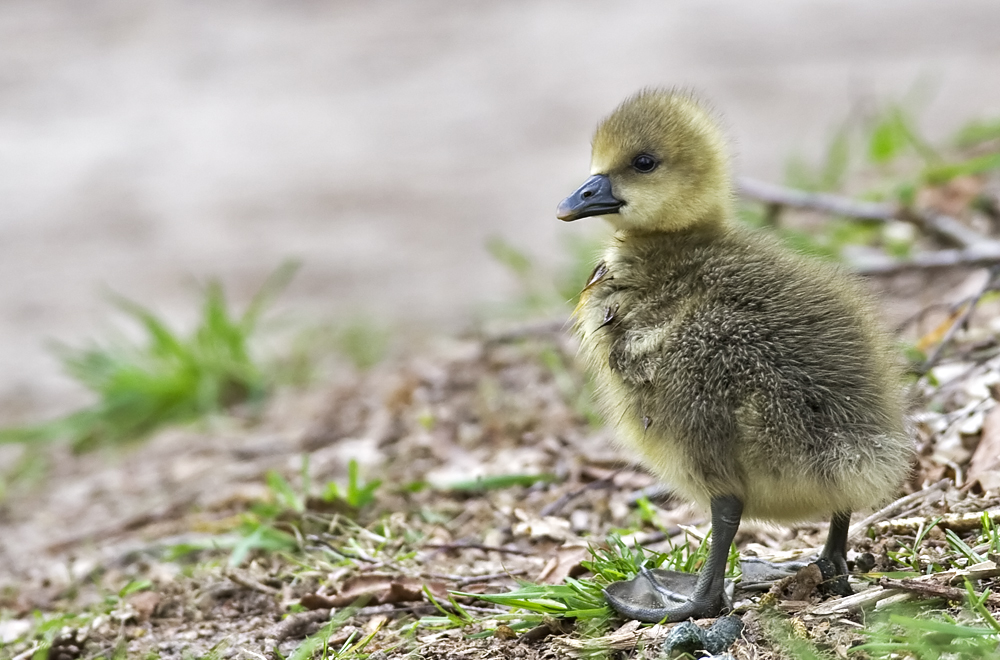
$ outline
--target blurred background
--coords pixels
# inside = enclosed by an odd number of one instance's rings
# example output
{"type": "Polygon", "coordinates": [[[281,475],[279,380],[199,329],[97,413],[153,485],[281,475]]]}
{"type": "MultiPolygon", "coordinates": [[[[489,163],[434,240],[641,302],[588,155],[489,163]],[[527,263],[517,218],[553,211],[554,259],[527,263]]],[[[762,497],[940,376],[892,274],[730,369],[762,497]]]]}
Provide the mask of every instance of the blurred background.
{"type": "Polygon", "coordinates": [[[523,249],[543,265],[565,258],[567,236],[598,230],[596,225],[562,225],[552,209],[587,174],[590,135],[597,121],[632,91],[647,85],[689,86],[711,101],[726,120],[742,173],[780,183],[790,157],[818,158],[839,123],[866,104],[903,99],[916,106],[920,129],[932,140],[952,134],[965,120],[1000,115],[1000,4],[993,0],[940,3],[933,0],[809,2],[732,0],[652,3],[540,2],[137,2],[133,0],[5,0],[0,6],[0,412],[6,424],[64,411],[84,400],[82,388],[64,376],[46,344],[52,340],[78,344],[106,330],[109,290],[123,294],[184,323],[197,297],[197,283],[215,275],[243,302],[282,261],[295,257],[303,267],[282,297],[282,305],[310,322],[362,315],[414,329],[455,329],[511,295],[518,284],[485,246],[492,237],[523,249]]]}

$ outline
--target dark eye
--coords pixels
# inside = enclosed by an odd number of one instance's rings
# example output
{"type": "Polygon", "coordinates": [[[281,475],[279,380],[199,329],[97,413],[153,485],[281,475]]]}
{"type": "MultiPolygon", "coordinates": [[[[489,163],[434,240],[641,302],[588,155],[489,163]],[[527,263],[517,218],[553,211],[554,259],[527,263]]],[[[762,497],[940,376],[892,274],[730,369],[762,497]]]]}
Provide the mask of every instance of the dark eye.
{"type": "Polygon", "coordinates": [[[641,173],[648,173],[652,171],[657,167],[659,163],[653,156],[646,154],[640,154],[633,159],[631,165],[637,171],[641,173]]]}

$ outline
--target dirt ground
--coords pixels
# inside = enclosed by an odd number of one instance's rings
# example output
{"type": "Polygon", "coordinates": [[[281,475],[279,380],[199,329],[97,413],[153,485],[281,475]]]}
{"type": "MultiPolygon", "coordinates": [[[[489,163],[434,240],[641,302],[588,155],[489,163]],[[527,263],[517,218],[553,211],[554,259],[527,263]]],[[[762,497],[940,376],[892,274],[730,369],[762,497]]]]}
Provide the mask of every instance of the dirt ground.
{"type": "MultiPolygon", "coordinates": [[[[583,376],[573,367],[574,344],[557,325],[533,323],[500,334],[454,338],[361,374],[344,371],[337,382],[307,391],[284,391],[255,424],[236,416],[193,428],[166,430],[132,451],[78,456],[46,450],[41,476],[9,493],[0,511],[5,531],[0,541],[1,621],[0,657],[28,657],[38,646],[14,641],[38,610],[59,623],[49,632],[48,658],[109,657],[286,657],[339,613],[349,616],[328,641],[333,649],[373,636],[364,652],[372,657],[559,658],[588,656],[588,649],[623,650],[623,657],[653,657],[671,628],[614,624],[580,637],[570,625],[544,621],[527,631],[504,633],[494,619],[505,611],[463,596],[464,606],[479,622],[442,628],[428,619],[440,614],[421,591],[424,586],[446,603],[447,590],[498,594],[516,587],[518,578],[551,585],[586,572],[580,563],[611,530],[626,530],[649,550],[665,551],[706,534],[705,512],[657,495],[651,515],[636,505],[637,494],[656,486],[652,477],[613,449],[607,429],[591,422],[583,376]],[[282,475],[302,499],[300,510],[289,504],[270,524],[299,538],[283,551],[252,552],[235,567],[226,564],[234,551],[226,540],[248,538],[247,521],[282,494],[268,481],[270,470],[282,475]],[[357,461],[363,480],[382,479],[373,502],[361,510],[332,508],[318,495],[329,480],[345,485],[349,462],[357,461]],[[458,483],[504,475],[551,475],[532,485],[509,484],[485,490],[452,487],[458,483]],[[370,600],[357,611],[344,610],[360,596],[370,600]]],[[[979,366],[947,364],[940,385],[924,390],[922,412],[915,417],[920,453],[904,500],[869,521],[874,534],[853,541],[849,559],[858,570],[901,571],[898,553],[933,517],[945,518],[924,540],[921,561],[940,561],[948,549],[943,530],[952,529],[974,547],[982,510],[1000,519],[1000,467],[988,448],[1000,440],[1000,408],[992,408],[998,379],[995,357],[979,366]]],[[[866,639],[858,633],[883,601],[899,604],[915,594],[854,579],[855,597],[831,597],[798,575],[764,593],[736,591],[734,606],[745,628],[731,651],[739,658],[789,657],[762,612],[779,611],[802,638],[839,657],[866,639]]],[[[783,527],[745,524],[736,540],[744,557],[784,560],[807,556],[823,543],[826,522],[783,527]]],[[[980,587],[996,586],[995,554],[992,561],[980,587]]]]}

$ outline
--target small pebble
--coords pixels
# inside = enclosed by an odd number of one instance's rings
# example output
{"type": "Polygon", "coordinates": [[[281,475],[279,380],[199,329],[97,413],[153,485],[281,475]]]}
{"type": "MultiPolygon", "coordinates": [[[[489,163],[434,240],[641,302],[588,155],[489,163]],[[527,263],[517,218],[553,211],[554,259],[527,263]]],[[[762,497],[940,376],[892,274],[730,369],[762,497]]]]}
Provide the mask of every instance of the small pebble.
{"type": "Polygon", "coordinates": [[[867,573],[872,571],[876,565],[876,560],[874,556],[871,552],[864,552],[855,559],[855,568],[862,573],[867,573]]]}
{"type": "Polygon", "coordinates": [[[664,655],[673,655],[683,653],[693,655],[698,651],[705,650],[706,644],[705,633],[701,628],[691,621],[686,621],[673,627],[666,637],[662,647],[664,655]]]}
{"type": "Polygon", "coordinates": [[[729,648],[742,632],[743,628],[743,623],[739,616],[720,616],[705,634],[705,644],[704,649],[713,655],[721,653],[729,648]]]}
{"type": "MultiPolygon", "coordinates": [[[[664,640],[661,657],[665,658],[683,654],[698,656],[700,652],[707,652],[716,660],[728,660],[733,657],[725,652],[740,635],[743,629],[742,620],[736,616],[724,616],[717,619],[707,632],[691,621],[681,623],[672,628],[664,640]]],[[[711,659],[702,655],[702,660],[711,659]]]]}
{"type": "Polygon", "coordinates": [[[820,557],[814,562],[819,568],[823,577],[823,581],[820,585],[821,592],[841,597],[853,595],[853,589],[851,588],[846,575],[837,575],[835,566],[830,560],[820,557]]]}

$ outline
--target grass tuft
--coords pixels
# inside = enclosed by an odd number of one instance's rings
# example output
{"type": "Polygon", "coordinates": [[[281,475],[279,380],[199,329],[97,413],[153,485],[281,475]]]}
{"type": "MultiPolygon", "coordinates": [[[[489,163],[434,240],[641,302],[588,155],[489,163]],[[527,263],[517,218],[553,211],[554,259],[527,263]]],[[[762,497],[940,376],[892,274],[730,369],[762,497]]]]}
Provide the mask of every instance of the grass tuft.
{"type": "Polygon", "coordinates": [[[286,285],[296,269],[295,264],[286,264],[269,277],[241,316],[232,314],[220,283],[212,280],[205,289],[199,326],[187,337],[171,329],[164,320],[142,305],[119,296],[112,297],[113,304],[139,325],[145,336],[141,343],[130,343],[123,340],[79,349],[61,346],[56,349],[67,373],[93,393],[98,400],[95,404],[56,420],[34,426],[0,430],[0,442],[31,442],[68,440],[77,452],[138,441],[166,425],[188,422],[245,403],[258,404],[267,396],[270,383],[265,371],[252,357],[250,343],[266,304],[286,285]]]}
{"type": "MultiPolygon", "coordinates": [[[[504,616],[493,615],[488,618],[493,621],[511,622],[514,630],[543,623],[548,617],[573,618],[586,630],[595,631],[606,626],[614,614],[606,601],[603,591],[610,583],[630,579],[636,576],[642,568],[664,568],[691,573],[699,569],[707,556],[709,546],[707,537],[692,548],[687,538],[664,553],[647,550],[638,545],[630,547],[617,535],[612,534],[607,539],[607,547],[590,547],[591,559],[580,563],[594,576],[576,579],[567,577],[563,584],[551,585],[520,582],[519,588],[509,592],[496,594],[479,594],[454,592],[455,596],[472,598],[510,608],[513,612],[504,616]]],[[[434,623],[440,626],[448,622],[435,617],[434,623]]],[[[738,553],[734,551],[731,556],[738,563],[738,553]]],[[[736,567],[731,567],[728,575],[732,575],[736,567]]],[[[474,621],[463,621],[463,627],[474,621]]]]}
{"type": "Polygon", "coordinates": [[[975,147],[991,141],[1000,140],[1000,117],[987,120],[976,120],[968,123],[959,130],[953,139],[957,147],[964,148],[975,147]]]}
{"type": "Polygon", "coordinates": [[[358,603],[347,607],[343,608],[336,613],[327,624],[314,634],[305,638],[289,655],[287,660],[310,660],[318,655],[321,660],[345,660],[350,657],[357,657],[364,649],[378,631],[378,628],[358,641],[356,633],[352,633],[337,650],[329,647],[329,639],[356,613],[363,603],[358,603]]]}
{"type": "Polygon", "coordinates": [[[328,482],[322,497],[324,501],[331,503],[339,501],[347,505],[350,509],[357,510],[367,507],[374,502],[377,489],[381,486],[382,481],[377,479],[369,481],[362,481],[357,460],[351,459],[348,464],[348,482],[346,488],[340,487],[334,482],[328,482]]]}
{"type": "Polygon", "coordinates": [[[918,660],[936,660],[940,658],[997,658],[999,635],[994,628],[960,623],[945,613],[922,608],[913,614],[890,613],[887,618],[868,629],[869,642],[848,649],[853,657],[890,658],[914,658],[918,660]]]}
{"type": "Polygon", "coordinates": [[[442,488],[447,491],[471,493],[483,493],[488,491],[504,489],[518,486],[529,487],[539,483],[553,483],[559,479],[553,474],[503,474],[505,475],[484,476],[473,479],[451,483],[442,488]]]}

